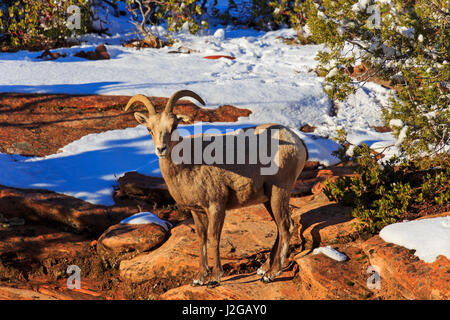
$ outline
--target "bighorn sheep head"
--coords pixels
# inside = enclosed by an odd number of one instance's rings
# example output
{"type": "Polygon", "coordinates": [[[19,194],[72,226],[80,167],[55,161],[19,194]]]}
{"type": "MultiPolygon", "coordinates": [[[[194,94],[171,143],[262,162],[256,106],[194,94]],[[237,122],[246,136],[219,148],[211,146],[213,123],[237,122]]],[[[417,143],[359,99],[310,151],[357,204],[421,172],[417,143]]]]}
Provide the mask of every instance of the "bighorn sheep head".
{"type": "Polygon", "coordinates": [[[152,137],[155,147],[156,155],[161,158],[167,157],[170,153],[171,146],[170,142],[172,133],[177,127],[179,122],[186,122],[190,120],[189,116],[179,114],[175,115],[173,112],[173,108],[176,102],[183,97],[193,97],[203,105],[205,105],[205,103],[201,97],[194,92],[189,90],[181,90],[174,93],[170,98],[167,103],[164,111],[158,114],[156,113],[156,109],[149,99],[145,96],[140,94],[134,96],[130,99],[125,108],[125,112],[133,104],[136,102],[140,102],[144,104],[148,111],[148,117],[139,112],[135,112],[134,115],[138,123],[145,125],[152,137]]]}

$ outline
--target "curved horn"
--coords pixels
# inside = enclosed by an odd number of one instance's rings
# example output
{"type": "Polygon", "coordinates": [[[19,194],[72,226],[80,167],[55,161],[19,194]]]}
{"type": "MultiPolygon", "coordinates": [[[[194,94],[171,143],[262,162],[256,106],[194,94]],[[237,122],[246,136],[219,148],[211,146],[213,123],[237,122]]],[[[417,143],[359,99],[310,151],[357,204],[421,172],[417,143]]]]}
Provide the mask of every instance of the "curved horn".
{"type": "Polygon", "coordinates": [[[141,102],[144,104],[148,111],[149,115],[154,115],[156,114],[156,110],[154,106],[149,99],[145,96],[141,94],[139,94],[132,97],[127,104],[124,110],[125,112],[133,103],[137,102],[141,102]]]}
{"type": "Polygon", "coordinates": [[[181,98],[187,96],[194,98],[198,101],[203,105],[205,105],[205,103],[201,97],[194,92],[189,90],[182,90],[175,92],[170,98],[167,103],[164,112],[168,113],[172,113],[175,103],[181,98]]]}

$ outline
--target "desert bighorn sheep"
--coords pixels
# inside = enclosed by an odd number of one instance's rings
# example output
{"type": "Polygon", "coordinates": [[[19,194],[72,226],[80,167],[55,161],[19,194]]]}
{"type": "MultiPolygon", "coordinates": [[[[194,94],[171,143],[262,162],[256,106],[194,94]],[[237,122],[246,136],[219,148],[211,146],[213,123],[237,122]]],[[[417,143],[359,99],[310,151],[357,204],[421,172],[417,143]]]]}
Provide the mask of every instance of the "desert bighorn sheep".
{"type": "MultiPolygon", "coordinates": [[[[285,127],[277,124],[270,124],[242,129],[230,133],[213,135],[195,135],[174,140],[172,134],[180,121],[186,121],[189,117],[182,115],[176,116],[173,112],[174,105],[182,97],[193,97],[205,106],[201,97],[189,90],[181,90],[171,96],[163,112],[158,113],[149,99],[142,95],[134,95],[125,107],[125,111],[135,102],[142,102],[148,110],[148,116],[138,112],[134,113],[136,120],[146,126],[153,140],[161,172],[171,195],[178,204],[190,209],[194,219],[196,231],[201,242],[200,253],[200,269],[192,284],[214,286],[219,284],[223,271],[220,260],[219,245],[226,210],[239,208],[259,203],[263,203],[277,225],[278,235],[266,263],[258,270],[263,282],[269,282],[279,275],[288,252],[290,238],[293,227],[288,205],[292,187],[304,167],[308,154],[306,146],[296,133],[285,127]],[[173,160],[172,152],[182,143],[201,140],[201,150],[220,138],[227,141],[221,150],[216,150],[215,153],[233,154],[225,163],[221,162],[210,164],[186,161],[182,163],[173,160]],[[247,144],[234,145],[230,148],[227,143],[237,137],[241,132],[249,138],[258,137],[262,140],[258,146],[274,149],[272,142],[276,142],[275,159],[277,170],[272,174],[261,174],[264,165],[260,163],[236,163],[236,159],[244,153],[246,159],[252,157],[247,144]],[[211,272],[208,266],[207,251],[207,240],[209,240],[214,256],[214,265],[211,272]]],[[[184,150],[191,161],[195,155],[184,150]]]]}

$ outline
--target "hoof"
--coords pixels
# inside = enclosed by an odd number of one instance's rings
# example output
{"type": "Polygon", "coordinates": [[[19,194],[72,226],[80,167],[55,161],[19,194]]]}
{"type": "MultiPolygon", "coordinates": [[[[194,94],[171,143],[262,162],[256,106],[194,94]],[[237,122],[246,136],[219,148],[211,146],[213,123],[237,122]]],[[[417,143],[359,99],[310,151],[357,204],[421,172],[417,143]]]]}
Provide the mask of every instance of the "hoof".
{"type": "Polygon", "coordinates": [[[263,275],[267,272],[261,268],[258,268],[257,271],[257,275],[263,275]]]}
{"type": "Polygon", "coordinates": [[[191,284],[191,286],[202,286],[204,284],[203,281],[196,279],[194,279],[191,284]]]}
{"type": "Polygon", "coordinates": [[[216,287],[220,285],[220,282],[218,281],[210,281],[207,283],[207,287],[209,288],[213,288],[216,287]]]}
{"type": "Polygon", "coordinates": [[[261,279],[262,282],[265,283],[270,283],[274,281],[270,278],[266,276],[263,276],[261,279]]]}

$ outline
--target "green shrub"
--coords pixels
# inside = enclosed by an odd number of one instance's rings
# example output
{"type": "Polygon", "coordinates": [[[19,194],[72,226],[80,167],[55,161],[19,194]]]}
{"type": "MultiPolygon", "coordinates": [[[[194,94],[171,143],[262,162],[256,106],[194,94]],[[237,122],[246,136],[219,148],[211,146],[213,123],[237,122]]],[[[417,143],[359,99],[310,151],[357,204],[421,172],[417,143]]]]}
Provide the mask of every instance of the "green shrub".
{"type": "Polygon", "coordinates": [[[297,30],[303,26],[304,26],[306,22],[306,18],[303,4],[305,0],[278,0],[269,2],[269,6],[273,8],[273,14],[275,21],[279,26],[284,24],[297,30]]]}
{"type": "Polygon", "coordinates": [[[398,145],[405,154],[411,157],[424,154],[433,155],[447,152],[450,141],[449,129],[450,109],[450,2],[446,0],[393,0],[389,3],[367,0],[323,0],[319,2],[312,0],[306,0],[303,7],[307,17],[307,24],[315,41],[324,44],[326,49],[318,54],[320,73],[325,74],[324,89],[332,99],[343,100],[364,82],[376,77],[389,83],[398,92],[392,97],[390,108],[384,110],[383,117],[387,126],[392,120],[400,125],[393,127],[394,133],[399,139],[398,145]],[[369,70],[358,79],[349,76],[349,71],[361,63],[369,70]]]}
{"type": "MultiPolygon", "coordinates": [[[[306,21],[302,4],[305,0],[277,0],[273,1],[257,0],[252,0],[252,5],[251,9],[252,15],[252,21],[259,27],[266,30],[273,30],[285,26],[292,28],[300,32],[302,26],[304,26],[306,21]]],[[[299,33],[298,36],[301,37],[303,33],[299,33]]]]}
{"type": "MultiPolygon", "coordinates": [[[[380,164],[376,154],[365,145],[356,148],[352,157],[357,164],[358,177],[346,177],[327,183],[326,195],[331,199],[352,207],[352,215],[361,221],[359,228],[365,231],[376,232],[386,225],[415,213],[421,208],[428,206],[443,206],[448,204],[450,199],[449,182],[450,174],[448,150],[449,146],[450,92],[450,3],[445,0],[392,0],[390,4],[363,0],[324,0],[319,2],[306,0],[303,7],[307,17],[307,24],[314,40],[326,46],[317,56],[319,63],[318,73],[325,76],[324,89],[331,99],[344,100],[362,84],[376,77],[388,83],[395,91],[389,107],[383,110],[383,121],[391,127],[397,139],[396,146],[400,148],[400,156],[380,164]],[[358,64],[363,64],[367,71],[355,79],[351,73],[358,64]]],[[[350,159],[344,148],[335,153],[345,161],[350,159]]],[[[342,144],[349,147],[343,132],[337,134],[342,144]]]]}
{"type": "MultiPolygon", "coordinates": [[[[449,186],[450,174],[450,157],[446,155],[427,169],[421,169],[421,164],[416,161],[404,161],[394,158],[380,165],[377,157],[366,144],[354,148],[353,157],[357,163],[356,171],[359,176],[351,177],[342,177],[333,182],[327,182],[324,192],[330,200],[339,202],[352,208],[351,215],[359,219],[360,223],[358,227],[359,231],[364,231],[375,233],[387,225],[395,222],[423,208],[437,205],[441,206],[450,203],[450,190],[449,186]]],[[[339,153],[343,155],[342,149],[339,153]]]]}
{"type": "Polygon", "coordinates": [[[293,5],[300,0],[295,1],[289,0],[274,1],[256,0],[252,0],[250,9],[252,26],[265,30],[274,30],[279,28],[282,26],[292,26],[291,23],[294,19],[295,14],[293,5]]]}
{"type": "Polygon", "coordinates": [[[85,33],[90,19],[90,4],[88,0],[71,0],[67,1],[45,0],[22,0],[20,1],[6,1],[0,8],[0,33],[6,34],[9,38],[10,44],[16,48],[37,46],[43,47],[62,40],[76,33],[85,33]],[[67,21],[70,15],[66,11],[70,5],[76,5],[80,8],[81,28],[72,30],[67,26],[67,21]]]}
{"type": "Polygon", "coordinates": [[[238,5],[234,0],[229,0],[227,9],[217,10],[218,1],[216,0],[212,4],[212,8],[209,13],[222,24],[246,25],[253,28],[265,30],[275,30],[285,26],[292,27],[296,29],[300,26],[304,25],[305,21],[301,6],[300,5],[304,0],[275,0],[270,1],[264,0],[241,0],[238,5]]]}

